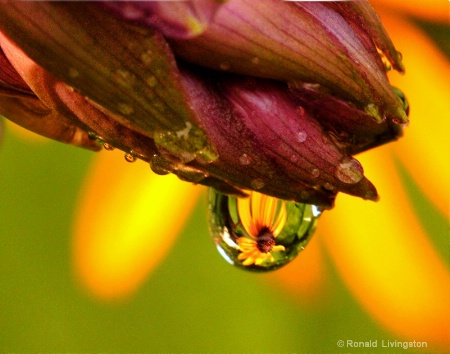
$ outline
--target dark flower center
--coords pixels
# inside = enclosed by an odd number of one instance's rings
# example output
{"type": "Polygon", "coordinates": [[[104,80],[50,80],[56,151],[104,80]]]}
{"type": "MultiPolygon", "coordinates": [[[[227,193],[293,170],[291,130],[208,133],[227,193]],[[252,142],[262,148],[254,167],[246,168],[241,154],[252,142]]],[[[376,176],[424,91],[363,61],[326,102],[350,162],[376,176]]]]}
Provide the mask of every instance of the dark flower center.
{"type": "Polygon", "coordinates": [[[265,227],[260,230],[256,239],[257,245],[258,250],[263,253],[267,253],[270,252],[275,244],[275,238],[271,230],[265,227]]]}

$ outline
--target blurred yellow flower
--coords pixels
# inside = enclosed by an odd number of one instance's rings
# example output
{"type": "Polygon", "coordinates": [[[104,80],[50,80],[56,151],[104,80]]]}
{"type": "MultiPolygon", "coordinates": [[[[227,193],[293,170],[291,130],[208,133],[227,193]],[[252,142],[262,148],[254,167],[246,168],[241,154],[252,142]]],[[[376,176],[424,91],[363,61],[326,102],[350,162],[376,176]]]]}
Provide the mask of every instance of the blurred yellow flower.
{"type": "MultiPolygon", "coordinates": [[[[389,331],[406,339],[428,341],[430,347],[449,348],[450,288],[450,276],[448,267],[427,236],[416,215],[399,174],[399,165],[406,170],[440,213],[446,215],[448,211],[450,170],[448,156],[447,135],[449,131],[450,93],[448,82],[450,67],[447,60],[426,36],[407,16],[411,14],[431,20],[444,21],[448,15],[448,4],[441,0],[408,2],[404,1],[379,1],[374,2],[393,41],[403,54],[407,75],[391,77],[393,85],[403,88],[411,104],[410,125],[401,141],[361,156],[366,173],[376,184],[381,196],[380,203],[368,202],[340,194],[333,210],[323,215],[316,236],[301,256],[290,265],[265,278],[277,283],[302,301],[309,301],[326,290],[325,284],[324,257],[329,256],[342,279],[356,299],[377,322],[389,331]]],[[[127,164],[115,152],[98,155],[83,191],[74,228],[73,253],[75,271],[80,281],[89,292],[102,300],[119,299],[134,293],[164,257],[182,228],[203,188],[180,182],[173,176],[156,176],[151,174],[147,166],[141,163],[127,164]]],[[[250,252],[251,244],[245,258],[256,262],[256,258],[250,252]]]]}

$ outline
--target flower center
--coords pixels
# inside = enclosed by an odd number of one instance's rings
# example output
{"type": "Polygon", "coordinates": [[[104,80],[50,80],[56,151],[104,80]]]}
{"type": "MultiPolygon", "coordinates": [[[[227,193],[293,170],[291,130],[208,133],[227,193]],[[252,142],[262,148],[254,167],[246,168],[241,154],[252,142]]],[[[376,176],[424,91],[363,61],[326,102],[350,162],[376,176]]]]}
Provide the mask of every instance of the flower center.
{"type": "Polygon", "coordinates": [[[265,227],[260,230],[256,239],[256,244],[259,251],[263,253],[267,253],[271,251],[275,244],[275,239],[274,235],[271,230],[265,227]]]}

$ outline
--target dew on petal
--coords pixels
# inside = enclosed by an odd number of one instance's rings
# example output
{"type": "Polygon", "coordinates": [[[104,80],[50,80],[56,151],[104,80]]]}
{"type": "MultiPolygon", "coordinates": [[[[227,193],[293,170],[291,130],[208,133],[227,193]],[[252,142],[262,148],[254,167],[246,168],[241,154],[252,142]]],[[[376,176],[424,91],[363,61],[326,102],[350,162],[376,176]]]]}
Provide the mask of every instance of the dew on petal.
{"type": "Polygon", "coordinates": [[[261,178],[256,178],[251,181],[251,185],[254,189],[258,190],[263,188],[265,184],[264,180],[261,178]]]}
{"type": "Polygon", "coordinates": [[[245,154],[242,154],[239,158],[240,163],[243,165],[247,165],[251,164],[252,160],[250,156],[244,153],[245,154]]]}
{"type": "Polygon", "coordinates": [[[337,167],[336,172],[336,177],[342,182],[349,184],[354,184],[360,182],[363,177],[363,169],[360,163],[356,159],[352,158],[344,158],[337,167]]]}
{"type": "Polygon", "coordinates": [[[163,157],[159,155],[154,155],[150,160],[149,162],[151,170],[156,174],[161,175],[166,175],[170,173],[170,162],[166,159],[163,157]]]}
{"type": "Polygon", "coordinates": [[[307,138],[307,133],[305,131],[301,131],[297,133],[297,141],[301,143],[305,142],[307,138]]]}
{"type": "Polygon", "coordinates": [[[313,205],[291,202],[279,199],[256,192],[248,192],[250,196],[243,198],[228,196],[210,188],[209,197],[208,217],[210,233],[220,254],[229,263],[239,268],[251,271],[262,272],[275,270],[289,263],[303,250],[311,238],[316,226],[317,221],[321,213],[317,207],[313,205]]]}
{"type": "Polygon", "coordinates": [[[131,114],[135,112],[134,111],[133,107],[128,104],[124,103],[118,103],[118,108],[120,112],[121,113],[126,116],[131,114]]]}
{"type": "Polygon", "coordinates": [[[320,173],[320,170],[316,168],[315,168],[311,170],[311,175],[316,178],[319,177],[320,173]]]}

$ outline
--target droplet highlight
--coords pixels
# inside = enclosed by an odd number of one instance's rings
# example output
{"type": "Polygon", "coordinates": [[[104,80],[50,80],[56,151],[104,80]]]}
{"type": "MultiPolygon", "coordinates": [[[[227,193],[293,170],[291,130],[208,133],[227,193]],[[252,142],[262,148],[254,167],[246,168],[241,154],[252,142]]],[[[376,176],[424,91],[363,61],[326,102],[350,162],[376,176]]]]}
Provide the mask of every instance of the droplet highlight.
{"type": "Polygon", "coordinates": [[[301,143],[305,142],[307,138],[307,133],[305,131],[301,131],[297,133],[297,141],[301,143]]]}
{"type": "Polygon", "coordinates": [[[242,269],[259,272],[271,271],[279,268],[289,263],[303,250],[313,235],[318,219],[321,213],[317,207],[313,205],[291,202],[279,199],[256,192],[250,191],[248,197],[241,198],[225,195],[211,188],[209,194],[209,227],[211,235],[219,252],[227,262],[242,269]]]}
{"type": "Polygon", "coordinates": [[[265,185],[264,180],[261,178],[256,178],[251,181],[251,187],[257,190],[262,189],[265,185]]]}

